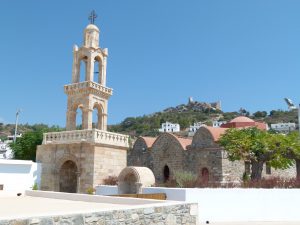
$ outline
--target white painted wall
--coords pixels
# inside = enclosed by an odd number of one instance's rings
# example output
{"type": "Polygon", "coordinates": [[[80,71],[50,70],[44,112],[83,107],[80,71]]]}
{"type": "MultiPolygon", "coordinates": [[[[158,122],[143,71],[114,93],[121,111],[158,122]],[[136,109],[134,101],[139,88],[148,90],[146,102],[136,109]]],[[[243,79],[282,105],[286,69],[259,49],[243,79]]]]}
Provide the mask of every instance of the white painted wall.
{"type": "Polygon", "coordinates": [[[201,220],[206,221],[206,220],[213,221],[300,221],[300,216],[298,208],[298,203],[300,200],[300,189],[240,189],[236,188],[234,189],[186,189],[186,201],[191,202],[198,201],[199,212],[203,216],[200,216],[201,220]]]}
{"type": "Polygon", "coordinates": [[[40,163],[35,163],[31,161],[23,160],[4,160],[0,159],[0,184],[4,185],[3,191],[9,192],[13,192],[17,193],[19,192],[24,193],[24,191],[28,189],[32,189],[32,187],[35,183],[40,184],[40,177],[41,167],[40,163]]]}
{"type": "Polygon", "coordinates": [[[98,195],[117,195],[118,193],[118,188],[117,186],[107,185],[100,185],[95,187],[96,191],[95,194],[98,195]]]}
{"type": "Polygon", "coordinates": [[[199,218],[200,222],[208,221],[213,222],[227,221],[227,222],[250,221],[300,221],[299,205],[300,199],[300,189],[246,189],[234,188],[230,189],[214,188],[189,188],[185,189],[177,188],[149,187],[151,188],[143,188],[143,193],[167,193],[167,200],[170,200],[193,202],[198,202],[199,218]]]}

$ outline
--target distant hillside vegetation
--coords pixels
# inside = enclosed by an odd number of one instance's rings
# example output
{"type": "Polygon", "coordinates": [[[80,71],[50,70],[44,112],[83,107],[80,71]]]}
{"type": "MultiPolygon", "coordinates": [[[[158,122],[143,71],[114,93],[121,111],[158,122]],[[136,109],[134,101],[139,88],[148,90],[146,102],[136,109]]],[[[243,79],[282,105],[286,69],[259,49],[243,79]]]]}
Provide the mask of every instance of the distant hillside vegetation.
{"type": "MultiPolygon", "coordinates": [[[[166,122],[179,123],[182,131],[194,123],[197,122],[202,122],[208,125],[212,125],[212,121],[215,120],[229,121],[234,118],[241,115],[248,116],[253,119],[259,121],[263,121],[269,124],[283,122],[291,122],[298,123],[298,119],[297,110],[288,111],[278,110],[273,110],[268,113],[265,111],[258,111],[250,115],[250,113],[244,109],[242,109],[237,112],[225,112],[209,107],[201,109],[197,105],[197,109],[193,108],[196,105],[191,105],[191,108],[182,105],[179,107],[169,108],[173,110],[166,110],[148,115],[136,117],[129,117],[123,120],[120,124],[111,125],[107,126],[109,131],[127,134],[134,136],[158,136],[158,130],[161,126],[162,123],[166,122]]],[[[48,130],[55,131],[59,131],[64,129],[57,126],[49,126],[45,124],[36,124],[32,125],[26,124],[20,124],[18,127],[18,133],[24,133],[28,131],[48,130]]],[[[8,124],[0,123],[0,139],[5,140],[10,135],[14,134],[15,124],[8,124]]]]}
{"type": "Polygon", "coordinates": [[[247,116],[255,120],[265,122],[270,125],[272,123],[287,122],[291,122],[298,123],[298,119],[297,110],[288,111],[278,110],[272,110],[269,114],[265,111],[258,111],[250,115],[250,113],[244,109],[242,109],[237,112],[223,112],[219,110],[207,109],[200,110],[196,111],[189,109],[182,111],[182,106],[179,111],[173,110],[177,108],[175,107],[170,110],[165,110],[162,112],[158,112],[150,115],[146,115],[138,117],[129,117],[127,118],[119,124],[108,126],[109,131],[122,133],[131,135],[132,136],[158,136],[158,129],[161,128],[161,124],[167,121],[174,123],[179,123],[182,131],[183,130],[191,125],[196,122],[202,122],[208,125],[211,125],[213,120],[229,121],[234,118],[238,116],[247,116]]]}

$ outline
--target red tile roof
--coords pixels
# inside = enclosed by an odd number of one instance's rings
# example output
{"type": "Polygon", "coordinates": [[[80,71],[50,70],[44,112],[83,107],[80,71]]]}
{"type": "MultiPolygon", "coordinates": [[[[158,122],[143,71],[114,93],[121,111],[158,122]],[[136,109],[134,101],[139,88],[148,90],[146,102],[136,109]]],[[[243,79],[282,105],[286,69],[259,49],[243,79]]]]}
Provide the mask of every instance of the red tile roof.
{"type": "Polygon", "coordinates": [[[187,146],[192,144],[192,139],[177,137],[176,135],[169,133],[171,135],[176,138],[181,145],[184,150],[187,150],[187,146]]]}
{"type": "Polygon", "coordinates": [[[209,131],[212,136],[214,140],[214,141],[218,141],[222,134],[226,133],[224,132],[229,128],[221,128],[217,127],[205,126],[205,128],[209,131]]]}
{"type": "Polygon", "coordinates": [[[148,148],[151,148],[156,139],[157,138],[151,137],[141,137],[145,142],[148,148]]]}
{"type": "Polygon", "coordinates": [[[234,123],[247,122],[255,122],[255,121],[247,117],[243,116],[239,116],[235,118],[230,121],[230,123],[234,123]]]}

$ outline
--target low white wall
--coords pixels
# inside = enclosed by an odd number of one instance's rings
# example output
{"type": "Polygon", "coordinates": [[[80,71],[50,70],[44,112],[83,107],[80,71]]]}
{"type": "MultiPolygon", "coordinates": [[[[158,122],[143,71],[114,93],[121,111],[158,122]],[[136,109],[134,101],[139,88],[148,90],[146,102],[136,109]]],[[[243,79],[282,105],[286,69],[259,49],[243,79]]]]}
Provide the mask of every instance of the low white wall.
{"type": "MultiPolygon", "coordinates": [[[[141,189],[143,194],[160,193],[166,193],[167,197],[167,200],[180,201],[185,201],[186,197],[186,190],[184,189],[174,188],[146,187],[141,189]]],[[[109,185],[100,185],[95,187],[96,191],[95,194],[98,195],[117,195],[118,193],[118,188],[117,186],[109,185]]]]}
{"type": "Polygon", "coordinates": [[[96,191],[95,194],[98,195],[117,195],[118,193],[118,188],[117,186],[107,185],[100,185],[95,187],[96,191]]]}
{"type": "Polygon", "coordinates": [[[41,166],[39,163],[35,163],[31,161],[25,160],[0,160],[0,184],[3,185],[3,191],[13,193],[13,192],[17,193],[19,192],[24,193],[25,190],[29,189],[33,188],[32,187],[35,183],[40,184],[40,178],[41,166]]]}
{"type": "MultiPolygon", "coordinates": [[[[162,200],[143,199],[139,198],[131,198],[103,196],[95,195],[84,194],[72,193],[57,192],[49,191],[40,191],[26,190],[25,193],[26,196],[38,197],[47,198],[76,201],[93,202],[105,203],[130,206],[128,205],[138,205],[157,204],[161,204],[165,205],[166,202],[162,200]]],[[[172,204],[179,204],[176,202],[168,202],[167,205],[172,204]]]]}
{"type": "Polygon", "coordinates": [[[298,205],[300,201],[300,189],[240,189],[236,188],[232,189],[194,189],[186,189],[186,202],[198,202],[199,217],[201,221],[280,221],[300,221],[299,207],[298,205]]]}
{"type": "MultiPolygon", "coordinates": [[[[199,220],[202,222],[207,221],[213,222],[228,221],[234,222],[243,221],[300,221],[300,215],[298,205],[300,201],[300,189],[246,189],[234,188],[230,189],[214,188],[185,188],[173,188],[151,187],[149,188],[143,188],[143,193],[166,193],[168,200],[184,201],[198,203],[199,220]]],[[[104,188],[106,193],[108,193],[110,188],[112,188],[110,193],[117,194],[116,186],[106,186],[104,188]]],[[[100,190],[97,194],[104,194],[100,190]]]]}

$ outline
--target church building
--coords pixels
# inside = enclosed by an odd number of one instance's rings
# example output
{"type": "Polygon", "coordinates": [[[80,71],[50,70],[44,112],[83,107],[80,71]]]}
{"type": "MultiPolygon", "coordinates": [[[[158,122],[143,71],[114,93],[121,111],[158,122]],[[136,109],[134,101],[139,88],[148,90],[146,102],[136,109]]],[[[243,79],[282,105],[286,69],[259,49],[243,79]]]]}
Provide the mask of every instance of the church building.
{"type": "MultiPolygon", "coordinates": [[[[161,133],[157,138],[149,137],[139,137],[136,141],[132,148],[128,153],[128,166],[145,166],[151,169],[155,176],[157,183],[164,183],[172,177],[176,171],[190,171],[198,176],[199,181],[204,182],[222,183],[235,182],[241,182],[244,172],[249,169],[243,161],[230,161],[227,156],[226,152],[218,143],[219,138],[228,128],[221,127],[201,126],[192,138],[182,138],[170,133],[161,133]]],[[[260,129],[266,129],[266,124],[262,123],[258,123],[246,117],[241,116],[230,121],[228,126],[241,128],[246,127],[252,127],[256,126],[260,129]]],[[[280,176],[287,178],[292,178],[296,177],[296,171],[295,166],[285,170],[278,170],[272,169],[265,165],[263,172],[263,177],[280,176]]]]}

